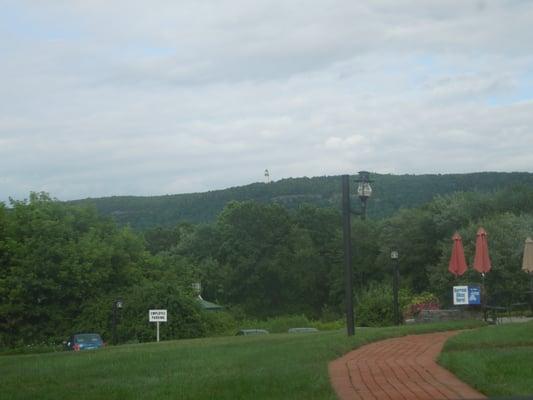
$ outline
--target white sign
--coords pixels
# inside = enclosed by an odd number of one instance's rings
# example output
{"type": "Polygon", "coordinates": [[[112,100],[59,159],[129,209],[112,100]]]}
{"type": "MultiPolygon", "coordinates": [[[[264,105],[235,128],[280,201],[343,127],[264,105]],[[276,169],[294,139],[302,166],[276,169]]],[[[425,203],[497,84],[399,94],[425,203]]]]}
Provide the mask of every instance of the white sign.
{"type": "Polygon", "coordinates": [[[468,293],[468,286],[454,286],[453,289],[453,304],[456,305],[467,305],[469,304],[468,293]]]}
{"type": "Polygon", "coordinates": [[[152,322],[167,322],[167,310],[165,309],[156,309],[154,310],[149,310],[149,321],[152,322]]]}

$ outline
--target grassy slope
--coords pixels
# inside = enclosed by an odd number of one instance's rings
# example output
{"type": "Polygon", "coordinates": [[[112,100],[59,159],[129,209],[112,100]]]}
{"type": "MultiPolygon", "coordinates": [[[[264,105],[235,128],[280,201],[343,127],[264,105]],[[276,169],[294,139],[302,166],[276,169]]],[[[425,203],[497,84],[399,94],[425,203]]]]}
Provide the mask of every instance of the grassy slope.
{"type": "Polygon", "coordinates": [[[453,372],[460,378],[488,396],[533,395],[533,323],[527,323],[484,327],[479,330],[463,333],[451,339],[447,342],[439,360],[442,365],[453,372]]]}
{"type": "Polygon", "coordinates": [[[295,335],[281,334],[251,337],[232,337],[176,341],[138,345],[121,346],[92,352],[76,353],[59,353],[0,357],[0,383],[2,399],[25,399],[29,398],[50,399],[125,399],[249,399],[334,399],[327,372],[327,363],[351,349],[368,342],[406,334],[479,326],[479,322],[467,322],[433,324],[395,328],[368,328],[356,330],[356,337],[348,338],[340,331],[295,335]]]}

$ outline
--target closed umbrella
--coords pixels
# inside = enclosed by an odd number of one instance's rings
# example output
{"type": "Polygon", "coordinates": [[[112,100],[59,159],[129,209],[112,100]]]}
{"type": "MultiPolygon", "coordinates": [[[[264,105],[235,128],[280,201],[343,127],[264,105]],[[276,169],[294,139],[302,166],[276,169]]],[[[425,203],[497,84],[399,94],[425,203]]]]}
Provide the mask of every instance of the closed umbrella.
{"type": "Polygon", "coordinates": [[[483,227],[479,228],[477,233],[475,255],[473,268],[483,275],[491,270],[491,263],[489,255],[487,239],[487,234],[483,227]]]}
{"type": "Polygon", "coordinates": [[[467,268],[462,241],[462,239],[459,233],[455,233],[452,239],[454,243],[453,244],[451,256],[449,264],[448,270],[457,277],[462,275],[466,272],[467,268]]]}
{"type": "Polygon", "coordinates": [[[531,310],[533,311],[533,240],[528,237],[525,242],[522,266],[522,270],[528,273],[530,277],[529,287],[530,303],[531,310]]]}
{"type": "Polygon", "coordinates": [[[491,270],[491,263],[489,255],[487,239],[487,233],[481,226],[477,232],[476,245],[474,261],[474,269],[481,273],[482,279],[482,295],[483,311],[485,322],[487,319],[487,296],[485,284],[485,274],[491,270]]]}
{"type": "Polygon", "coordinates": [[[522,266],[522,270],[530,274],[533,274],[533,241],[532,239],[528,237],[525,242],[522,266]]]}

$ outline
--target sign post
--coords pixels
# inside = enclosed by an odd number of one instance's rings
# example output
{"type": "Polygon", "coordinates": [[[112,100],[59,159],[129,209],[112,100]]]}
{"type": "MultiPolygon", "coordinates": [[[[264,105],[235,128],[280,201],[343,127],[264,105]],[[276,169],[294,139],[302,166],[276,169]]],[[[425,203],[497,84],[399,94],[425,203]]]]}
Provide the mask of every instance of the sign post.
{"type": "Polygon", "coordinates": [[[149,322],[156,322],[156,327],[157,325],[156,332],[157,342],[161,341],[160,340],[159,329],[159,323],[162,322],[167,322],[167,310],[165,309],[156,309],[152,310],[149,310],[149,322]]]}

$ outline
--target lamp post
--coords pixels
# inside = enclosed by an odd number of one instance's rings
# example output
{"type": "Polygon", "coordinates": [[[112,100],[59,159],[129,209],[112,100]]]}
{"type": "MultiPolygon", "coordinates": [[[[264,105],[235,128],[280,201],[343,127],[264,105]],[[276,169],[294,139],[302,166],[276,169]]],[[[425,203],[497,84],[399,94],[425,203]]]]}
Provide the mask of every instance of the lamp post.
{"type": "Polygon", "coordinates": [[[391,259],[393,264],[393,308],[394,322],[396,325],[400,325],[399,298],[399,267],[398,262],[399,256],[398,251],[392,250],[390,254],[391,259]]]}
{"type": "Polygon", "coordinates": [[[113,344],[117,344],[117,338],[116,329],[118,314],[118,310],[123,308],[123,303],[121,299],[118,299],[114,301],[113,306],[113,318],[112,325],[113,344]]]}
{"type": "MultiPolygon", "coordinates": [[[[346,314],[347,332],[348,336],[353,336],[355,331],[353,297],[353,276],[351,242],[351,215],[352,213],[350,200],[349,175],[342,175],[342,182],[343,238],[344,255],[345,277],[345,292],[346,314]]],[[[365,171],[360,171],[359,175],[357,192],[362,204],[362,209],[360,213],[355,213],[360,215],[363,220],[366,218],[366,202],[372,193],[372,189],[370,185],[369,173],[365,171]]]]}

